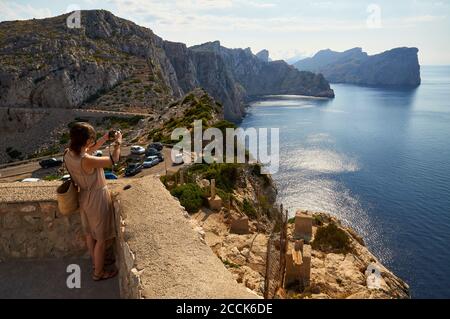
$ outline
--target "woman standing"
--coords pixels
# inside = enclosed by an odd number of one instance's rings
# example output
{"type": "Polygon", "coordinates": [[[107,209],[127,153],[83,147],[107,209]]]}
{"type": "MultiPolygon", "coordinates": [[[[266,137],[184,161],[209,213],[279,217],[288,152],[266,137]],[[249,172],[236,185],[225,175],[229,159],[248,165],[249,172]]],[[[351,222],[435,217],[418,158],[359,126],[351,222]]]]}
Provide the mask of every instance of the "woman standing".
{"type": "Polygon", "coordinates": [[[104,168],[111,167],[119,161],[120,153],[120,146],[122,142],[122,136],[120,132],[117,132],[114,137],[114,150],[109,157],[98,157],[91,155],[96,151],[106,142],[109,140],[109,134],[105,134],[101,139],[96,142],[96,133],[94,128],[89,123],[74,123],[70,131],[70,145],[64,156],[64,160],[67,168],[73,179],[74,183],[78,186],[80,191],[79,196],[80,211],[83,230],[86,236],[87,246],[93,261],[94,267],[93,280],[98,281],[115,277],[118,272],[116,268],[114,271],[108,271],[104,269],[106,245],[107,241],[111,240],[115,238],[114,209],[110,192],[108,189],[104,173],[104,168]]]}

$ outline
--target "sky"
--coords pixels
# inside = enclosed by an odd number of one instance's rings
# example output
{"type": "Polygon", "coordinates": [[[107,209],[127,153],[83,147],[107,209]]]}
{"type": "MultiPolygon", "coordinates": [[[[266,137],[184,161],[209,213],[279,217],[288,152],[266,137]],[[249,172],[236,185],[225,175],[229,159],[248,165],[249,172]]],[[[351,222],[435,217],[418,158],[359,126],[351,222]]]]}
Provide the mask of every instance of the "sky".
{"type": "Polygon", "coordinates": [[[285,59],[311,56],[319,50],[328,48],[337,51],[342,51],[355,47],[360,47],[370,54],[382,52],[392,48],[405,46],[419,48],[419,60],[422,65],[450,65],[450,0],[373,0],[369,1],[357,0],[314,1],[310,0],[60,0],[56,1],[0,0],[0,21],[49,17],[59,15],[77,9],[106,9],[119,16],[151,29],[164,39],[193,45],[216,40],[220,40],[223,46],[231,48],[251,48],[255,54],[262,49],[268,49],[272,59],[285,59]]]}

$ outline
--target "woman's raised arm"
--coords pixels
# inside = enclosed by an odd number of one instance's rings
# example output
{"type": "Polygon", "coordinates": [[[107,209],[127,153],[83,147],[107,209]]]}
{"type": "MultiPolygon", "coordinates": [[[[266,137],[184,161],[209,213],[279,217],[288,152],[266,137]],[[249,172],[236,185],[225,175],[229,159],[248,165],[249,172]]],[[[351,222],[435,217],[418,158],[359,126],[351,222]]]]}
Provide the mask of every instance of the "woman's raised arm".
{"type": "Polygon", "coordinates": [[[116,143],[115,141],[114,149],[110,157],[102,156],[103,157],[98,157],[90,155],[89,154],[84,157],[82,161],[82,166],[85,171],[90,172],[96,168],[105,168],[112,167],[114,164],[119,162],[120,158],[120,146],[122,142],[122,134],[119,132],[117,132],[115,137],[116,143]]]}

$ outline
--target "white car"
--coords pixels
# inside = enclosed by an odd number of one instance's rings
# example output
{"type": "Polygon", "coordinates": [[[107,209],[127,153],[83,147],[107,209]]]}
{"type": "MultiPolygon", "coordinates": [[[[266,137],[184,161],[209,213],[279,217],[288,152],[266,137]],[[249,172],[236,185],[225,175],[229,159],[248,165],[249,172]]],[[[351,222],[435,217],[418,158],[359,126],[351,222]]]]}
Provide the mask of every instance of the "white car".
{"type": "Polygon", "coordinates": [[[100,150],[98,150],[94,152],[93,155],[94,156],[98,157],[102,157],[103,156],[103,152],[100,150]]]}
{"type": "Polygon", "coordinates": [[[180,165],[184,164],[184,160],[183,155],[182,153],[180,153],[176,154],[173,158],[173,164],[174,166],[179,165],[180,165]]]}
{"type": "Polygon", "coordinates": [[[26,178],[20,181],[23,182],[38,182],[42,181],[41,179],[37,178],[26,178]]]}
{"type": "Polygon", "coordinates": [[[130,152],[132,153],[130,154],[137,155],[144,155],[146,151],[145,148],[144,148],[140,146],[132,146],[130,152]]]}

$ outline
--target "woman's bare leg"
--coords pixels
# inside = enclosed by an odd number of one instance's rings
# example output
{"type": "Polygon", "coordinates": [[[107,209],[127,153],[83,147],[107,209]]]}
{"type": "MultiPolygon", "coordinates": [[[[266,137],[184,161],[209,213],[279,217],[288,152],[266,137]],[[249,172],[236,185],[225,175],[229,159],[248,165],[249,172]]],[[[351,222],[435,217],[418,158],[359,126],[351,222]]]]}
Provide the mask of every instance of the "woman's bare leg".
{"type": "Polygon", "coordinates": [[[96,241],[94,248],[94,258],[95,274],[97,275],[101,275],[103,271],[104,267],[105,252],[106,246],[106,242],[104,241],[96,241]]]}
{"type": "Polygon", "coordinates": [[[86,235],[86,241],[88,250],[90,255],[92,259],[93,264],[94,262],[94,250],[95,242],[94,238],[90,235],[86,235]]]}

